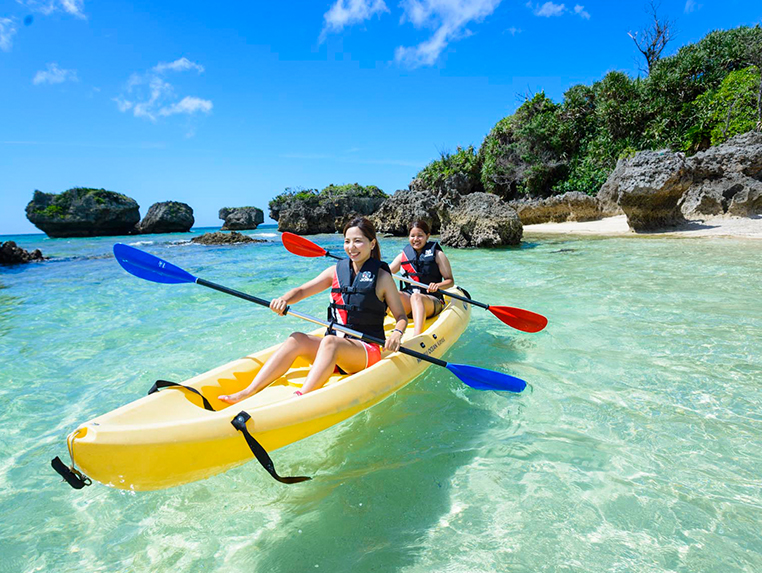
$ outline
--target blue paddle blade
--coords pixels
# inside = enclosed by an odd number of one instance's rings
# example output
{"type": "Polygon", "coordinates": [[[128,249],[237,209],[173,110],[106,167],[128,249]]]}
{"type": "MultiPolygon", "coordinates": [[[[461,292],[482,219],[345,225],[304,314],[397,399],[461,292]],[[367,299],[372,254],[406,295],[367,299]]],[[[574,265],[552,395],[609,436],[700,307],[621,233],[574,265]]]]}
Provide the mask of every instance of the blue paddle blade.
{"type": "Polygon", "coordinates": [[[155,256],[125,244],[117,243],[113,248],[115,258],[124,269],[131,274],[140,278],[154,282],[167,284],[188,283],[195,283],[196,279],[193,275],[178,267],[155,256]]]}
{"type": "Polygon", "coordinates": [[[519,378],[502,373],[486,369],[468,365],[448,363],[446,368],[450,371],[464,383],[475,389],[483,390],[509,391],[518,393],[524,390],[526,386],[526,382],[519,378]]]}

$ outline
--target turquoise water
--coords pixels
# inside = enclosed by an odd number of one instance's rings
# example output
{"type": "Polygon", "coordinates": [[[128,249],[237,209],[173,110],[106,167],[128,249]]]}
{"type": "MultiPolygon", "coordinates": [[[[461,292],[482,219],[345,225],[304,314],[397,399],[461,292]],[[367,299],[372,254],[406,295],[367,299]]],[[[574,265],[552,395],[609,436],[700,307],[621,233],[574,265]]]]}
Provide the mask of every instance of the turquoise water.
{"type": "MultiPolygon", "coordinates": [[[[530,335],[509,328],[477,308],[468,331],[446,357],[453,361],[502,370],[530,382],[523,395],[474,391],[435,367],[392,398],[338,426],[274,453],[281,474],[314,476],[314,481],[292,486],[277,484],[254,462],[208,480],[168,490],[133,494],[95,485],[80,491],[69,489],[48,466],[56,454],[66,460],[65,438],[78,424],[142,396],[156,378],[181,380],[264,347],[308,325],[194,285],[161,286],[130,277],[109,256],[115,238],[50,240],[40,236],[10,237],[26,249],[41,248],[51,261],[0,270],[0,515],[0,571],[350,571],[354,572],[609,571],[762,571],[762,543],[759,532],[762,513],[762,259],[758,241],[643,238],[533,238],[517,249],[448,251],[457,279],[476,299],[534,310],[550,317],[544,332],[530,335]]],[[[295,258],[281,247],[273,228],[251,232],[274,242],[234,247],[207,247],[183,244],[187,234],[121,238],[207,279],[269,299],[321,271],[327,261],[295,258]]],[[[323,315],[325,302],[317,299],[299,304],[303,311],[323,315]]],[[[381,248],[390,256],[403,246],[401,239],[383,239],[381,248]]],[[[313,238],[325,246],[340,249],[337,235],[313,238]]]]}

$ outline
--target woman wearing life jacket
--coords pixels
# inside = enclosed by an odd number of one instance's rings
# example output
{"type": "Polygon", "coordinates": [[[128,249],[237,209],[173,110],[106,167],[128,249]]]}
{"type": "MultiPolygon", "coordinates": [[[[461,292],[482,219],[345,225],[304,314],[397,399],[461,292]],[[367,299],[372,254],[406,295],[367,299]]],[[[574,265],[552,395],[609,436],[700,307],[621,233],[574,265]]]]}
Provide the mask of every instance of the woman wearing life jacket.
{"type": "MultiPolygon", "coordinates": [[[[270,308],[282,316],[286,307],[331,287],[331,302],[328,309],[329,320],[374,337],[385,339],[383,324],[388,306],[397,322],[383,348],[393,353],[399,349],[402,335],[407,325],[407,320],[401,300],[388,266],[380,260],[380,250],[373,225],[368,219],[362,217],[351,220],[344,228],[344,249],[348,256],[310,281],[271,301],[270,308]]],[[[345,373],[356,373],[378,362],[381,357],[381,349],[378,345],[347,337],[342,333],[329,330],[323,338],[294,331],[262,367],[248,387],[238,393],[218,396],[221,401],[232,404],[257,392],[285,374],[298,357],[307,358],[312,365],[302,389],[294,394],[299,395],[321,388],[336,368],[345,373]]]]}
{"type": "Polygon", "coordinates": [[[402,286],[401,296],[405,311],[409,316],[412,312],[415,336],[423,331],[425,319],[440,313],[444,307],[443,296],[439,291],[455,284],[449,260],[437,242],[429,241],[430,233],[429,225],[424,221],[416,221],[409,226],[409,243],[390,265],[392,273],[396,273],[402,268],[403,274],[421,283],[428,285],[426,291],[407,283],[402,286]]]}

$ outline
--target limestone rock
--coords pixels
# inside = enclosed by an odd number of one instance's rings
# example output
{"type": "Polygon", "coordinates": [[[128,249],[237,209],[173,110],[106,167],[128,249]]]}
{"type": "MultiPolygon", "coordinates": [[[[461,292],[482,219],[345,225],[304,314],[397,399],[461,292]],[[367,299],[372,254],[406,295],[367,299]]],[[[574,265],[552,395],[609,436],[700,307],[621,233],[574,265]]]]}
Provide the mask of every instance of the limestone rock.
{"type": "Polygon", "coordinates": [[[262,210],[255,207],[247,206],[246,207],[230,208],[222,208],[219,212],[219,218],[225,220],[221,230],[252,230],[264,222],[264,215],[262,210]]]}
{"type": "Polygon", "coordinates": [[[286,231],[302,235],[340,232],[349,214],[368,216],[374,213],[388,196],[375,186],[364,187],[355,184],[347,186],[329,186],[320,192],[308,191],[280,195],[270,202],[270,217],[278,221],[278,230],[282,232],[286,231]]]}
{"type": "Polygon", "coordinates": [[[505,202],[495,195],[479,192],[461,197],[459,203],[443,213],[440,241],[445,245],[459,248],[472,247],[492,247],[506,245],[516,245],[520,243],[523,232],[523,226],[516,211],[505,202]]]}
{"type": "Polygon", "coordinates": [[[732,138],[727,142],[698,153],[687,160],[693,179],[693,184],[683,197],[680,208],[685,217],[693,219],[708,216],[717,216],[726,215],[748,217],[762,213],[762,133],[752,131],[732,138]]]}
{"type": "Polygon", "coordinates": [[[617,193],[619,205],[627,216],[629,226],[636,231],[649,231],[677,225],[686,221],[678,203],[693,181],[692,174],[683,154],[663,151],[643,151],[636,153],[633,158],[622,160],[621,169],[616,169],[609,177],[606,183],[611,194],[617,193]]]}
{"type": "Polygon", "coordinates": [[[191,239],[192,243],[207,245],[227,245],[249,243],[263,243],[267,242],[266,240],[253,238],[234,231],[228,233],[224,232],[218,232],[206,233],[191,239]]]}
{"type": "Polygon", "coordinates": [[[549,222],[582,221],[596,220],[601,218],[601,212],[597,199],[580,192],[568,192],[561,195],[553,196],[546,199],[518,200],[512,201],[508,204],[517,211],[523,225],[537,224],[549,222]]]}
{"type": "Polygon", "coordinates": [[[0,244],[0,265],[9,265],[22,264],[34,261],[41,261],[45,259],[40,250],[36,249],[31,253],[22,248],[18,247],[14,241],[7,241],[0,244]]]}
{"type": "Polygon", "coordinates": [[[189,232],[194,223],[193,209],[185,203],[173,201],[166,201],[152,204],[142,221],[138,224],[137,229],[140,234],[146,234],[189,232]]]}
{"type": "Polygon", "coordinates": [[[75,237],[124,235],[132,233],[140,218],[139,206],[135,200],[121,194],[103,189],[81,188],[72,188],[60,194],[45,193],[35,190],[32,201],[26,206],[26,216],[35,226],[51,237],[75,237]]]}
{"type": "Polygon", "coordinates": [[[434,194],[426,190],[414,190],[399,190],[383,202],[375,213],[370,218],[378,233],[386,233],[398,236],[407,236],[409,224],[417,220],[426,221],[430,226],[433,233],[439,233],[441,222],[439,213],[440,202],[434,194]]]}

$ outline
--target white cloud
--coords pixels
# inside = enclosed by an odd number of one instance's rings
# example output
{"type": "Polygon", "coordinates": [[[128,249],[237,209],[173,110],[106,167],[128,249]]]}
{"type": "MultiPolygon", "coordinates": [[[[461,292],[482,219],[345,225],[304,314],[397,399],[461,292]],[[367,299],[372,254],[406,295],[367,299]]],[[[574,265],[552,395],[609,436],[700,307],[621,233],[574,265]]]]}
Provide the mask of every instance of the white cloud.
{"type": "Polygon", "coordinates": [[[690,13],[697,9],[696,3],[695,0],[686,0],[686,3],[684,9],[685,14],[690,13]]]}
{"type": "Polygon", "coordinates": [[[433,64],[442,52],[451,41],[470,35],[472,33],[465,27],[472,22],[480,22],[493,13],[502,0],[402,0],[401,5],[404,11],[402,21],[409,21],[416,27],[432,27],[437,29],[429,39],[414,47],[398,47],[395,52],[395,61],[414,67],[433,64]]]}
{"type": "Polygon", "coordinates": [[[6,51],[10,51],[12,44],[12,38],[17,30],[14,21],[9,18],[0,18],[0,50],[6,51]]]}
{"type": "Polygon", "coordinates": [[[555,4],[550,0],[542,5],[532,5],[531,1],[526,4],[531,8],[536,16],[545,17],[561,16],[566,10],[565,4],[555,4]]]}
{"type": "Polygon", "coordinates": [[[85,19],[84,10],[84,0],[16,0],[21,4],[34,11],[47,15],[56,12],[62,11],[74,16],[85,19]]]}
{"type": "Polygon", "coordinates": [[[180,101],[180,102],[164,107],[159,111],[159,115],[166,116],[177,114],[186,114],[191,115],[197,112],[209,113],[213,106],[212,102],[209,100],[205,100],[195,97],[187,96],[180,101]]]}
{"type": "Polygon", "coordinates": [[[574,10],[575,13],[584,19],[590,19],[590,15],[584,8],[584,6],[580,5],[575,5],[574,10]]]}
{"type": "Polygon", "coordinates": [[[175,71],[179,72],[194,69],[199,73],[204,73],[204,68],[202,65],[192,62],[185,57],[183,57],[171,63],[165,63],[161,62],[154,67],[153,70],[158,73],[162,73],[166,71],[175,71]]]}
{"type": "Polygon", "coordinates": [[[324,27],[320,38],[324,38],[327,33],[340,31],[346,26],[359,23],[369,19],[376,14],[381,14],[389,11],[383,0],[337,0],[324,15],[324,27]]]}
{"type": "Polygon", "coordinates": [[[33,85],[47,84],[55,84],[62,83],[68,80],[73,81],[78,81],[77,75],[75,70],[70,70],[60,69],[56,63],[48,63],[46,71],[38,71],[33,79],[33,85]]]}
{"type": "Polygon", "coordinates": [[[160,117],[166,117],[178,114],[192,115],[198,112],[210,113],[213,107],[212,101],[192,96],[186,96],[178,100],[176,94],[174,86],[164,79],[164,73],[169,72],[179,72],[194,70],[199,74],[204,71],[204,66],[182,57],[170,63],[161,62],[143,74],[135,73],[131,74],[126,83],[125,89],[126,93],[113,98],[119,111],[124,113],[131,111],[134,117],[143,118],[155,121],[160,117]]]}
{"type": "Polygon", "coordinates": [[[510,33],[513,37],[514,36],[517,34],[522,32],[522,30],[518,28],[514,27],[511,27],[506,30],[506,31],[510,33]]]}

